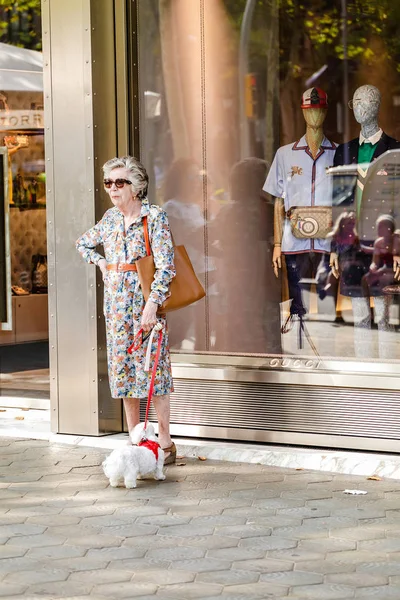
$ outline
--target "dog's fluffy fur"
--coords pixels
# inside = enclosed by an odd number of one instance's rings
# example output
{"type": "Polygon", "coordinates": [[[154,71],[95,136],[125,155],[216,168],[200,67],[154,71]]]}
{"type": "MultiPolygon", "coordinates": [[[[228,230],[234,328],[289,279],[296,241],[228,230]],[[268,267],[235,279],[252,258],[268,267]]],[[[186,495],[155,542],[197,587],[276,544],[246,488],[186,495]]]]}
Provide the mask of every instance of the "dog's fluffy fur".
{"type": "Polygon", "coordinates": [[[164,456],[164,452],[160,447],[158,450],[158,456],[157,460],[152,450],[143,446],[135,445],[144,439],[157,442],[157,438],[152,424],[147,424],[146,430],[143,423],[139,423],[130,433],[130,439],[133,445],[126,446],[119,449],[115,449],[105,460],[102,464],[104,472],[112,487],[117,487],[122,478],[126,488],[135,488],[138,476],[153,475],[155,480],[164,480],[165,476],[163,472],[164,456]]]}

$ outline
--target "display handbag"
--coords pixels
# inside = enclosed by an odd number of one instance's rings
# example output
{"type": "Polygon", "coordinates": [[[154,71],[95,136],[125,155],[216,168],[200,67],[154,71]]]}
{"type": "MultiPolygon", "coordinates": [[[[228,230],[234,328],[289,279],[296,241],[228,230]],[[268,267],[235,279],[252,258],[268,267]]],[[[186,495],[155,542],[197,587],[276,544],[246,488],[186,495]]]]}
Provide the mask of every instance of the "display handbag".
{"type": "MultiPolygon", "coordinates": [[[[195,273],[191,262],[184,246],[182,245],[174,246],[174,261],[176,274],[171,283],[169,289],[169,295],[164,302],[158,309],[159,313],[169,312],[183,308],[199,300],[205,296],[205,291],[195,273]]],[[[143,295],[146,303],[151,292],[151,286],[154,280],[154,275],[156,270],[153,257],[149,238],[147,217],[146,215],[143,219],[144,236],[145,238],[147,256],[139,259],[135,262],[143,295]]]]}
{"type": "Polygon", "coordinates": [[[325,239],[332,230],[333,223],[332,220],[332,207],[328,206],[321,206],[299,207],[296,206],[291,208],[287,213],[287,217],[290,221],[293,236],[299,239],[310,238],[314,238],[325,239]]]}

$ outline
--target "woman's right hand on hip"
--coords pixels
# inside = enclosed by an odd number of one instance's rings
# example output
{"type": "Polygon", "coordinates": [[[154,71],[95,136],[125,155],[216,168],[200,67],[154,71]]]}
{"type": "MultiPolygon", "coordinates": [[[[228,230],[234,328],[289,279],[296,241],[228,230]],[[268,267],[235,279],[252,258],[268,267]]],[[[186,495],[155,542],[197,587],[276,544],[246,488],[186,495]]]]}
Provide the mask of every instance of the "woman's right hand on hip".
{"type": "Polygon", "coordinates": [[[105,280],[107,273],[107,264],[108,264],[105,258],[103,258],[98,261],[98,265],[102,273],[103,281],[105,280]]]}

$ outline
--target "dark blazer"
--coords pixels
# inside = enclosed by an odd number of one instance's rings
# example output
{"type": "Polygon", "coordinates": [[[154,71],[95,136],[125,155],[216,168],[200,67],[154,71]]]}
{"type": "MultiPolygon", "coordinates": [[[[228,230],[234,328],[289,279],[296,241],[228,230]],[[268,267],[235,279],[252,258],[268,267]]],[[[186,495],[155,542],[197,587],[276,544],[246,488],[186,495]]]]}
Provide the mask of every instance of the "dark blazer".
{"type": "MultiPolygon", "coordinates": [[[[362,247],[352,247],[346,250],[337,246],[335,239],[332,239],[331,250],[339,254],[340,265],[342,273],[341,282],[341,293],[346,296],[360,297],[366,295],[366,291],[363,285],[363,277],[369,270],[372,260],[372,248],[377,235],[376,228],[376,220],[380,215],[388,214],[398,221],[398,199],[392,195],[392,182],[389,186],[392,175],[390,169],[386,168],[384,163],[373,166],[373,162],[389,150],[400,150],[400,142],[383,133],[374,153],[365,183],[360,211],[357,221],[357,231],[362,247]]],[[[344,211],[355,210],[355,193],[357,182],[356,172],[342,190],[339,184],[342,178],[338,177],[339,187],[336,195],[334,192],[333,220],[336,221],[344,211]]],[[[334,158],[334,166],[358,164],[359,137],[349,142],[338,146],[334,158]]],[[[367,295],[381,296],[383,293],[380,285],[376,285],[374,289],[370,289],[367,295]]],[[[335,177],[333,183],[335,190],[335,177]]]]}
{"type": "MultiPolygon", "coordinates": [[[[353,164],[358,164],[359,137],[358,137],[344,144],[340,144],[337,148],[334,157],[334,166],[353,164]]],[[[372,160],[374,160],[389,150],[394,149],[400,149],[400,142],[384,133],[383,133],[375,150],[372,160]]]]}
{"type": "MultiPolygon", "coordinates": [[[[354,201],[357,182],[357,175],[355,171],[354,177],[345,176],[333,178],[333,203],[334,209],[332,213],[335,221],[339,213],[337,208],[348,207],[354,208],[354,201]]],[[[359,137],[337,147],[334,157],[334,167],[345,165],[358,165],[359,137]]],[[[376,147],[371,163],[381,156],[389,150],[400,149],[400,142],[384,133],[383,133],[376,147]]],[[[384,181],[380,178],[379,182],[382,186],[384,181]]]]}

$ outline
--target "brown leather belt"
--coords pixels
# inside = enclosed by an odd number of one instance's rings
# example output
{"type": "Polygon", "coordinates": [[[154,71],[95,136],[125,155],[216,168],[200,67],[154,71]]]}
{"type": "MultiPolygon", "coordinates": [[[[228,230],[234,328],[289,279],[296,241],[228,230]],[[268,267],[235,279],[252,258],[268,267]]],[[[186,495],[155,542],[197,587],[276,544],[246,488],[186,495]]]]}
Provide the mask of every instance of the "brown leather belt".
{"type": "Polygon", "coordinates": [[[137,269],[136,264],[115,263],[117,264],[107,264],[107,270],[112,271],[126,272],[131,271],[137,271],[137,269]]]}

